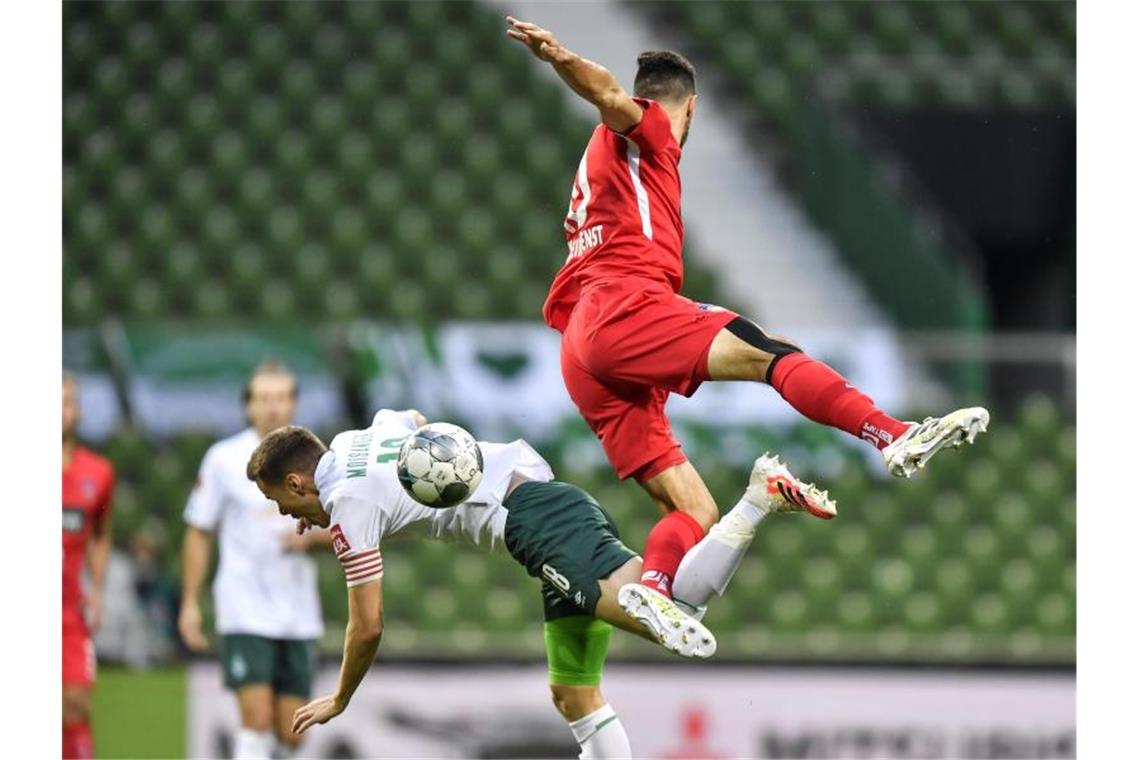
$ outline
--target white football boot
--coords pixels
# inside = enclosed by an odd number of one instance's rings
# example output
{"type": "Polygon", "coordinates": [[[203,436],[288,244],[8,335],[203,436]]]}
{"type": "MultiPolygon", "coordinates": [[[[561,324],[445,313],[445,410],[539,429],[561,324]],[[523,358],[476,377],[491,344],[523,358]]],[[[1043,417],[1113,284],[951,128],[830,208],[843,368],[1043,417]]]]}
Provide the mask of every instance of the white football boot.
{"type": "Polygon", "coordinates": [[[917,471],[923,469],[931,457],[947,445],[957,448],[966,443],[973,443],[979,432],[985,432],[990,420],[989,412],[983,407],[970,407],[956,410],[940,418],[928,417],[921,423],[911,423],[908,431],[882,450],[888,470],[892,475],[908,478],[917,471]]]}
{"type": "Polygon", "coordinates": [[[663,648],[685,657],[705,659],[711,657],[716,651],[716,640],[712,633],[699,621],[685,613],[663,594],[639,583],[628,583],[619,590],[618,601],[628,615],[641,624],[663,648]]]}
{"type": "Polygon", "coordinates": [[[775,456],[766,453],[755,461],[744,497],[748,501],[760,508],[776,512],[806,512],[821,519],[833,519],[837,513],[837,504],[826,491],[822,491],[813,484],[804,482],[792,475],[787,467],[775,456]]]}

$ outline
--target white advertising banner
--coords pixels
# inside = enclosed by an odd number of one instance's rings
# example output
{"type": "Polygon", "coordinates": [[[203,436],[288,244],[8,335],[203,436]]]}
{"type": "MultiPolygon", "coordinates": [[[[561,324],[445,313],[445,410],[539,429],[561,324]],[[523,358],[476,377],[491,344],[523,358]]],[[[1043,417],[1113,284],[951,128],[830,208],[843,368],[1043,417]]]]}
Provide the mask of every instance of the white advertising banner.
{"type": "MultiPolygon", "coordinates": [[[[521,436],[542,440],[556,433],[560,424],[579,417],[565,389],[560,368],[560,335],[542,324],[446,323],[429,340],[422,331],[365,324],[355,325],[350,338],[357,349],[374,353],[378,369],[369,384],[370,406],[412,405],[432,415],[452,413],[469,422],[485,438],[521,436]]],[[[832,364],[854,384],[872,396],[882,408],[899,408],[906,400],[907,369],[895,335],[887,330],[814,330],[795,336],[798,343],[814,356],[832,364]]],[[[715,421],[724,425],[792,424],[801,417],[769,389],[750,383],[707,383],[692,397],[671,396],[667,412],[676,421],[715,421]]]]}
{"type": "MultiPolygon", "coordinates": [[[[836,669],[740,666],[659,666],[611,664],[605,672],[604,692],[622,720],[638,758],[1058,758],[1075,756],[1075,677],[1071,674],[937,670],[836,669]]],[[[376,666],[365,679],[347,711],[329,724],[311,729],[301,756],[324,758],[577,758],[578,749],[567,726],[552,707],[546,688],[546,671],[542,665],[385,665],[376,666]]],[[[190,670],[189,750],[192,757],[227,758],[237,720],[236,701],[224,688],[216,664],[200,662],[190,670]]],[[[315,692],[332,693],[338,675],[334,665],[320,668],[315,692]]]]}

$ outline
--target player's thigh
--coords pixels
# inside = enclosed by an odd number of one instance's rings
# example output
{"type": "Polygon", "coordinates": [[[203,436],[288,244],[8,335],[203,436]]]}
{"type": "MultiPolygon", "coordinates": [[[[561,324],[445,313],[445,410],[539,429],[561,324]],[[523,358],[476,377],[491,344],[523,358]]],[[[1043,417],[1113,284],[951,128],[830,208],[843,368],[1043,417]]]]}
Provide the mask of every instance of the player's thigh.
{"type": "Polygon", "coordinates": [[[628,615],[618,601],[618,593],[623,585],[640,582],[642,567],[641,557],[634,557],[608,576],[598,581],[600,595],[594,613],[597,618],[615,627],[651,641],[655,641],[647,630],[640,624],[628,615]]]}
{"type": "Polygon", "coordinates": [[[592,339],[581,355],[584,366],[596,376],[612,383],[632,383],[662,388],[686,396],[690,395],[707,379],[708,353],[717,333],[737,316],[734,312],[693,301],[665,289],[646,291],[641,302],[616,318],[611,318],[592,335],[592,339]]]}
{"type": "Polygon", "coordinates": [[[274,641],[268,638],[249,634],[223,634],[220,638],[220,657],[226,686],[236,693],[243,726],[257,730],[270,730],[273,725],[273,676],[275,661],[274,641]]]}
{"type": "Polygon", "coordinates": [[[274,723],[274,695],[271,686],[267,683],[240,686],[234,691],[239,707],[240,722],[243,727],[258,731],[267,731],[272,730],[274,723]]]}
{"type": "Polygon", "coordinates": [[[310,700],[312,689],[312,681],[315,669],[316,655],[315,642],[310,640],[277,639],[273,641],[275,657],[272,678],[272,686],[274,694],[274,727],[279,740],[294,746],[300,743],[301,737],[292,732],[292,714],[310,700]]]}
{"type": "Polygon", "coordinates": [[[600,699],[600,685],[612,630],[610,625],[593,617],[579,614],[570,614],[544,621],[544,636],[551,692],[558,710],[571,721],[592,712],[604,704],[593,699],[600,699]]]}
{"type": "Polygon", "coordinates": [[[707,374],[710,379],[721,381],[746,381],[769,382],[772,369],[779,358],[802,349],[783,336],[769,334],[753,322],[743,318],[737,318],[722,328],[713,339],[708,352],[707,363],[707,374]]]}
{"type": "Polygon", "coordinates": [[[642,486],[666,512],[676,510],[684,512],[692,517],[707,531],[719,518],[718,508],[714,498],[699,474],[690,462],[686,460],[669,467],[647,479],[640,481],[642,486]]]}
{"type": "Polygon", "coordinates": [[[609,461],[620,478],[636,477],[638,481],[685,459],[679,443],[673,435],[664,409],[669,395],[667,390],[645,386],[610,387],[591,375],[572,359],[568,364],[564,361],[564,375],[568,392],[584,419],[598,438],[609,461]]]}

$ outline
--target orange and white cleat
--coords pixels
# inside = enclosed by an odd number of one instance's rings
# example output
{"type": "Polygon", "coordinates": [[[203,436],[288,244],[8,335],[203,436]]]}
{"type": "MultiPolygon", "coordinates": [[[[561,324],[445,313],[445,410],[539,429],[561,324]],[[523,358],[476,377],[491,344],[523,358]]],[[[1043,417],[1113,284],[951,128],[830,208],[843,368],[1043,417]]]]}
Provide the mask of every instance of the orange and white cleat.
{"type": "Polygon", "coordinates": [[[821,519],[833,519],[837,513],[837,504],[826,491],[822,491],[813,484],[803,482],[794,476],[778,457],[766,453],[755,461],[744,498],[761,509],[776,512],[806,512],[821,519]]]}

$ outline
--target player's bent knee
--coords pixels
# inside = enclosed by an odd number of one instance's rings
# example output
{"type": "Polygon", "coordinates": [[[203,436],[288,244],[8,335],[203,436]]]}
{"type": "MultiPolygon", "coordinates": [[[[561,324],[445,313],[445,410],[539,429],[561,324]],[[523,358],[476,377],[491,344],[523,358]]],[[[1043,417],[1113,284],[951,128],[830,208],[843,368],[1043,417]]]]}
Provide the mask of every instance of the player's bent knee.
{"type": "Polygon", "coordinates": [[[696,504],[690,509],[686,510],[688,514],[704,528],[706,532],[718,521],[720,517],[719,512],[715,505],[711,506],[706,504],[696,504]]]}
{"type": "Polygon", "coordinates": [[[590,714],[604,704],[601,694],[600,687],[569,686],[557,684],[550,684],[552,700],[559,713],[568,721],[576,720],[590,714]]]}
{"type": "Polygon", "coordinates": [[[714,357],[710,351],[710,374],[716,379],[747,379],[770,382],[772,371],[781,358],[793,353],[801,353],[802,349],[785,337],[767,333],[755,323],[743,317],[738,317],[724,327],[724,332],[736,338],[739,342],[726,339],[739,349],[743,343],[747,347],[743,352],[728,350],[720,351],[714,357]]]}
{"type": "Polygon", "coordinates": [[[295,748],[299,746],[302,741],[302,736],[295,734],[290,727],[278,726],[277,737],[279,742],[291,748],[295,748]]]}
{"type": "Polygon", "coordinates": [[[274,730],[273,712],[270,706],[263,707],[258,704],[253,705],[243,705],[241,711],[241,720],[243,728],[261,732],[274,730]]]}

